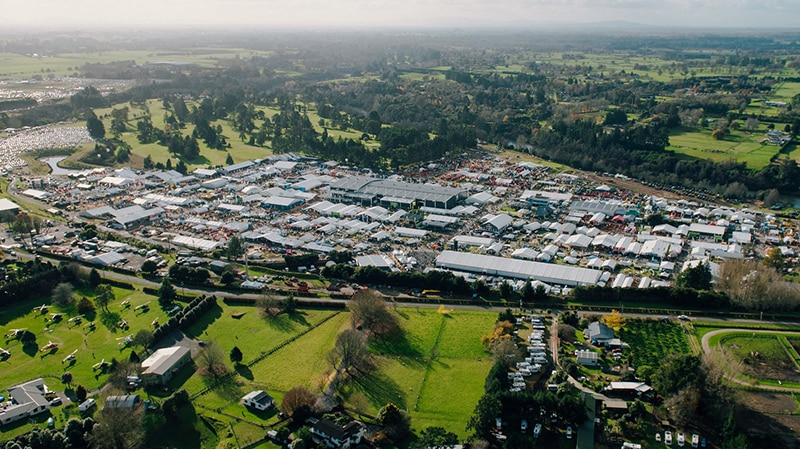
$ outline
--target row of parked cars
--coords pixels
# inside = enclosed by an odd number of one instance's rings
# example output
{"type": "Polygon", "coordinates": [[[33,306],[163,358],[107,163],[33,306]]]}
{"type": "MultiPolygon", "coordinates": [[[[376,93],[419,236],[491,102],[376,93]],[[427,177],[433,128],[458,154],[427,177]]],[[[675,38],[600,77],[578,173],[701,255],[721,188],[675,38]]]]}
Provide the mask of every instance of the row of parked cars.
{"type": "MultiPolygon", "coordinates": [[[[707,443],[705,438],[701,438],[699,434],[692,434],[690,440],[692,448],[696,448],[701,447],[705,448],[707,443]]],[[[668,430],[664,432],[664,436],[663,441],[667,446],[671,446],[673,443],[673,436],[671,431],[668,430]]],[[[677,432],[677,445],[680,447],[684,447],[686,443],[686,435],[682,432],[677,432]]],[[[656,441],[661,441],[661,436],[660,432],[655,435],[656,441]]]]}

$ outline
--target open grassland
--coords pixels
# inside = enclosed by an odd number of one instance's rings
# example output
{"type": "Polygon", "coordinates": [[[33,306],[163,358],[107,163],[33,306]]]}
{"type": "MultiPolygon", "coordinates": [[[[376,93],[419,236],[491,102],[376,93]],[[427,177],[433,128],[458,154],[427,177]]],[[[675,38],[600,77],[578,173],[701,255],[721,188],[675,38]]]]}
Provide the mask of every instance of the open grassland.
{"type": "Polygon", "coordinates": [[[620,338],[631,346],[633,366],[645,366],[657,367],[661,365],[665,359],[671,355],[689,353],[690,349],[685,336],[683,327],[679,324],[673,322],[665,323],[659,320],[637,320],[627,320],[624,328],[620,332],[620,338]]]}
{"type": "Polygon", "coordinates": [[[25,79],[38,75],[42,76],[53,75],[68,75],[76,73],[85,64],[105,64],[120,61],[133,61],[138,64],[158,62],[166,62],[188,64],[194,64],[205,67],[215,67],[226,65],[228,61],[241,57],[262,56],[269,56],[269,52],[237,48],[213,48],[198,47],[181,49],[176,51],[122,50],[80,53],[64,53],[50,56],[36,55],[26,55],[11,53],[0,53],[0,79],[25,79]]]}
{"type": "MultiPolygon", "coordinates": [[[[92,366],[102,360],[127,359],[131,349],[122,349],[117,341],[142,329],[152,329],[151,322],[156,318],[162,323],[166,321],[168,315],[159,308],[155,298],[141,292],[114,288],[116,300],[109,304],[107,312],[99,310],[92,314],[87,314],[79,325],[67,321],[78,314],[71,308],[51,307],[47,314],[30,311],[35,307],[50,300],[30,301],[5,307],[0,317],[3,335],[14,329],[27,329],[36,335],[36,347],[23,347],[20,341],[6,338],[2,342],[3,347],[12,353],[11,357],[0,363],[2,367],[2,387],[9,387],[24,381],[47,375],[50,388],[56,391],[60,390],[60,375],[67,370],[73,374],[73,384],[83,384],[90,391],[100,387],[107,376],[92,371],[92,366]],[[63,313],[64,317],[59,323],[45,322],[55,312],[63,313]],[[50,341],[59,345],[57,349],[45,352],[38,351],[50,341]],[[63,359],[77,348],[76,361],[63,363],[63,359]],[[134,307],[150,302],[149,312],[137,312],[134,307]],[[127,330],[119,329],[116,324],[121,320],[126,320],[129,326],[127,330]],[[87,327],[88,321],[95,321],[96,330],[92,332],[87,327]],[[122,307],[121,302],[130,300],[130,307],[122,307]]],[[[76,291],[76,297],[86,296],[93,300],[93,291],[76,291]]]]}
{"type": "MultiPolygon", "coordinates": [[[[679,67],[673,60],[665,60],[655,56],[638,55],[627,52],[621,52],[602,54],[576,52],[550,52],[533,54],[530,59],[545,64],[576,66],[584,67],[587,74],[594,75],[618,73],[623,71],[629,74],[634,74],[641,78],[665,82],[671,80],[692,77],[704,77],[750,75],[749,68],[724,66],[716,67],[705,67],[709,60],[702,54],[697,61],[688,56],[679,67]]],[[[788,76],[794,70],[779,70],[761,73],[761,75],[788,76]]],[[[495,69],[506,70],[504,66],[500,66],[495,69]]]]}
{"type": "Polygon", "coordinates": [[[441,314],[432,309],[399,309],[406,334],[405,340],[391,345],[379,345],[375,348],[382,354],[384,361],[379,371],[364,379],[358,380],[344,390],[343,396],[350,397],[356,392],[366,396],[370,403],[369,413],[373,414],[387,402],[392,402],[408,410],[411,415],[413,428],[420,429],[430,426],[441,426],[463,437],[466,433],[464,426],[483,391],[484,380],[492,364],[480,345],[480,336],[490,331],[495,318],[494,314],[482,312],[456,311],[449,314],[441,314]]]}
{"type": "Polygon", "coordinates": [[[772,145],[762,145],[761,141],[764,137],[763,133],[759,132],[748,133],[740,130],[733,130],[722,140],[717,140],[711,137],[711,128],[695,131],[672,131],[669,136],[670,144],[666,149],[694,158],[711,160],[717,162],[727,161],[732,159],[745,163],[752,168],[759,169],[769,164],[771,158],[779,151],[779,147],[772,145]]]}
{"type": "Polygon", "coordinates": [[[772,94],[772,98],[776,100],[791,103],[792,98],[796,95],[800,94],[800,82],[793,82],[785,81],[779,83],[773,87],[772,94]]]}
{"type": "MultiPolygon", "coordinates": [[[[443,314],[432,309],[398,308],[398,312],[404,331],[404,337],[396,340],[375,342],[373,349],[379,356],[379,369],[339,387],[346,404],[372,417],[389,401],[409,411],[415,429],[438,425],[465,437],[464,425],[483,392],[484,379],[491,365],[480,343],[480,336],[490,331],[495,318],[492,313],[461,311],[443,314]]],[[[193,337],[217,341],[226,355],[235,344],[245,353],[245,362],[288,341],[292,341],[249,367],[241,366],[236,368],[238,375],[197,398],[194,404],[204,411],[216,411],[271,423],[277,420],[273,413],[263,416],[245,409],[238,402],[242,396],[253,389],[259,388],[270,392],[279,404],[282,394],[299,384],[315,392],[320,392],[332,369],[325,358],[333,346],[337,335],[349,326],[349,313],[321,310],[304,310],[295,315],[268,319],[261,317],[254,307],[220,304],[189,329],[188,334],[193,337]],[[299,337],[295,337],[327,317],[331,318],[299,337]],[[231,314],[242,314],[238,319],[231,314]]],[[[211,381],[194,373],[182,386],[192,394],[202,391],[211,381]]]]}

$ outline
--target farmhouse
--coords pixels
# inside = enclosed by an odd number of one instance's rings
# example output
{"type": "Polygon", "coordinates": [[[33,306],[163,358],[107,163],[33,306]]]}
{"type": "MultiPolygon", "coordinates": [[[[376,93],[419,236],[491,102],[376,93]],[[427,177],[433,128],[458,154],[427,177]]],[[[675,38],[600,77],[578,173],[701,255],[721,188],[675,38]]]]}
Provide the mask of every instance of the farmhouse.
{"type": "Polygon", "coordinates": [[[182,366],[191,361],[191,356],[189,348],[179,346],[157,349],[152,355],[142,362],[142,371],[141,376],[144,382],[148,384],[164,384],[170,380],[175,372],[182,366]]]}
{"type": "Polygon", "coordinates": [[[274,402],[273,398],[268,394],[262,390],[257,390],[249,393],[243,397],[242,401],[244,405],[250,407],[263,411],[273,406],[274,402]]]}
{"type": "Polygon", "coordinates": [[[589,340],[594,344],[604,344],[608,341],[614,338],[614,331],[610,328],[604,324],[597,321],[590,323],[585,333],[589,340]]]}
{"type": "Polygon", "coordinates": [[[49,402],[44,395],[49,391],[42,378],[38,378],[29,382],[9,388],[8,393],[11,401],[6,403],[0,404],[6,407],[0,408],[0,424],[4,425],[18,420],[33,416],[46,411],[50,409],[49,402]]]}
{"type": "Polygon", "coordinates": [[[366,430],[365,425],[357,421],[352,421],[344,427],[339,426],[330,420],[310,418],[308,421],[311,426],[312,439],[319,444],[323,444],[330,448],[342,448],[347,449],[359,444],[366,430]]]}

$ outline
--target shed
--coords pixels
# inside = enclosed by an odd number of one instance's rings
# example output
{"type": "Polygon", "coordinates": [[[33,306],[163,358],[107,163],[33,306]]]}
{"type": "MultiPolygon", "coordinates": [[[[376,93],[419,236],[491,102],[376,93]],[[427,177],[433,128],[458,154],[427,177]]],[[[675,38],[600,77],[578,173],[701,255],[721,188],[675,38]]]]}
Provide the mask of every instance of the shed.
{"type": "Polygon", "coordinates": [[[189,348],[180,346],[157,349],[152,355],[142,362],[142,371],[141,376],[145,383],[152,384],[164,384],[169,381],[178,369],[191,361],[191,354],[189,348]]]}

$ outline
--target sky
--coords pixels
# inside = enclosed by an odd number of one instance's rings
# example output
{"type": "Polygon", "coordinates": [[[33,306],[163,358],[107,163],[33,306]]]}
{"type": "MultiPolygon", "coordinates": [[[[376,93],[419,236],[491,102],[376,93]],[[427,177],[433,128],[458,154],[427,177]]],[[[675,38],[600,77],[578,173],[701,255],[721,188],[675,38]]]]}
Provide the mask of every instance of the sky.
{"type": "MultiPolygon", "coordinates": [[[[12,28],[58,29],[126,27],[189,27],[200,26],[229,27],[238,25],[249,27],[268,27],[274,29],[329,28],[348,29],[458,27],[490,28],[503,27],[523,28],[540,25],[583,24],[621,21],[653,26],[748,28],[785,28],[800,29],[800,0],[134,0],[130,1],[86,0],[23,0],[3,8],[3,24],[12,28]]],[[[13,0],[0,0],[2,4],[13,0]]]]}

